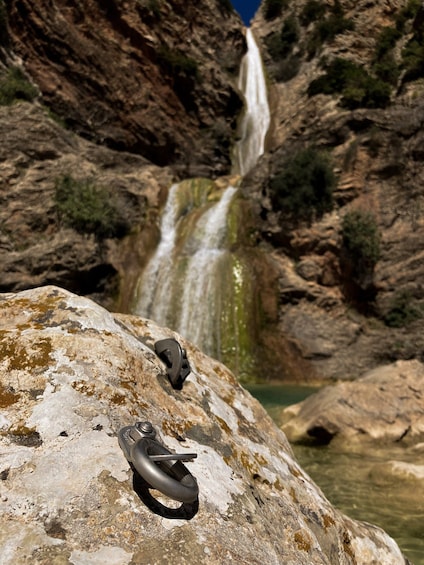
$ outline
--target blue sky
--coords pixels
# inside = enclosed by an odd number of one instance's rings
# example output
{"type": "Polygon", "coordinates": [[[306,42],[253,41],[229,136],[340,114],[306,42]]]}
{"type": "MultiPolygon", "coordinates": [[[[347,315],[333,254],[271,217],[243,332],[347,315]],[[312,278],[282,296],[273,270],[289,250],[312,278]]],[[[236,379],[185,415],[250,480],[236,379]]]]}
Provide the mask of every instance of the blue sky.
{"type": "Polygon", "coordinates": [[[260,4],[260,0],[231,0],[233,5],[235,9],[241,16],[246,26],[249,26],[250,21],[253,17],[257,10],[260,4]]]}

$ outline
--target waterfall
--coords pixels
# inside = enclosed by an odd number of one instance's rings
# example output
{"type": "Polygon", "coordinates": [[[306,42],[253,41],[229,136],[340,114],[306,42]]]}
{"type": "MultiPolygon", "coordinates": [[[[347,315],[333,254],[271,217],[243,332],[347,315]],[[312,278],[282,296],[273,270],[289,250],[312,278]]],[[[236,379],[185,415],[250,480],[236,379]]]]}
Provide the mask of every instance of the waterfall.
{"type": "Polygon", "coordinates": [[[246,31],[247,51],[242,61],[238,84],[239,88],[244,95],[245,101],[245,111],[240,128],[240,139],[236,145],[236,165],[242,177],[254,167],[260,155],[264,153],[265,138],[270,124],[270,116],[265,79],[259,49],[249,27],[246,31]]]}
{"type": "Polygon", "coordinates": [[[145,315],[161,323],[166,323],[172,295],[173,256],[175,249],[177,233],[176,227],[177,221],[177,198],[178,184],[174,184],[170,189],[165,207],[162,214],[161,224],[160,228],[161,238],[158,246],[154,255],[148,264],[140,280],[138,285],[142,290],[139,295],[139,299],[134,313],[141,315],[145,315]]]}
{"type": "Polygon", "coordinates": [[[194,343],[201,344],[205,351],[219,355],[221,338],[220,331],[220,319],[222,299],[221,295],[222,285],[222,265],[228,252],[225,246],[227,213],[233,196],[237,189],[230,185],[224,191],[220,200],[202,216],[199,222],[203,236],[198,245],[193,251],[187,265],[187,276],[183,291],[181,303],[182,307],[178,327],[181,334],[189,336],[194,343]]]}
{"type": "MultiPolygon", "coordinates": [[[[154,319],[157,323],[171,328],[197,345],[208,354],[221,360],[224,352],[235,361],[223,360],[236,371],[243,363],[248,364],[239,342],[244,341],[243,349],[249,349],[249,321],[251,297],[251,287],[244,259],[229,251],[229,228],[231,211],[239,180],[223,185],[223,179],[216,181],[205,179],[188,179],[171,187],[161,220],[161,238],[156,251],[139,279],[134,312],[141,316],[154,319]]],[[[243,175],[251,169],[264,151],[264,140],[269,124],[269,111],[266,93],[266,87],[259,50],[251,32],[248,28],[246,34],[248,50],[242,61],[239,80],[239,86],[245,97],[245,108],[240,127],[240,139],[235,149],[235,171],[243,175]]]]}

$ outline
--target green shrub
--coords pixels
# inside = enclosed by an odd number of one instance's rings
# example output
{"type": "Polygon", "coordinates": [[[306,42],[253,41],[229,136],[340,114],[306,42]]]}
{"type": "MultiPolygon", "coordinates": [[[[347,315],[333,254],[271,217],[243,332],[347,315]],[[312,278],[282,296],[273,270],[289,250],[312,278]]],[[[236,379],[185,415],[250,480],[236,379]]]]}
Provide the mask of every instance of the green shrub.
{"type": "Polygon", "coordinates": [[[164,46],[159,51],[159,59],[162,65],[169,74],[175,78],[182,77],[182,76],[191,78],[197,80],[199,77],[198,65],[196,61],[182,53],[164,46]]]}
{"type": "Polygon", "coordinates": [[[384,27],[381,31],[377,40],[375,50],[375,56],[376,60],[380,60],[382,58],[390,51],[396,46],[396,43],[402,36],[401,32],[397,29],[392,27],[384,27]]]}
{"type": "Polygon", "coordinates": [[[422,317],[423,313],[421,308],[413,304],[412,298],[409,292],[405,291],[395,295],[392,301],[390,309],[384,318],[384,321],[387,326],[396,328],[403,327],[413,321],[422,317]]]}
{"type": "Polygon", "coordinates": [[[324,3],[318,0],[308,0],[304,6],[301,12],[300,17],[301,23],[306,26],[313,22],[317,20],[322,19],[326,11],[326,7],[324,3]]]}
{"type": "Polygon", "coordinates": [[[231,0],[219,0],[219,8],[225,12],[229,12],[233,11],[233,6],[231,0]]]}
{"type": "Polygon", "coordinates": [[[265,0],[264,5],[264,16],[266,20],[271,20],[281,15],[282,11],[287,7],[289,3],[288,0],[265,0]]]}
{"type": "Polygon", "coordinates": [[[415,80],[423,76],[424,76],[424,44],[416,38],[412,38],[402,52],[402,66],[405,71],[404,80],[415,80]]]}
{"type": "Polygon", "coordinates": [[[322,43],[329,42],[333,41],[336,36],[345,32],[350,31],[354,29],[354,25],[353,21],[337,14],[332,14],[324,20],[318,22],[316,29],[316,31],[321,42],[322,43]]]}
{"type": "Polygon", "coordinates": [[[267,37],[266,44],[269,52],[273,60],[275,61],[285,57],[290,53],[294,45],[299,38],[299,30],[296,18],[293,16],[289,16],[284,22],[280,32],[276,32],[267,37]]]}
{"type": "Polygon", "coordinates": [[[26,78],[22,70],[17,67],[10,67],[7,72],[0,80],[0,105],[9,105],[18,100],[32,101],[37,97],[37,90],[26,78]]]}
{"type": "Polygon", "coordinates": [[[291,54],[275,63],[271,68],[271,73],[273,78],[278,82],[284,82],[288,81],[297,76],[301,66],[302,60],[300,56],[291,54]]]}
{"type": "Polygon", "coordinates": [[[342,223],[342,245],[351,261],[356,265],[357,272],[363,274],[373,270],[380,257],[380,237],[378,227],[374,215],[371,213],[355,210],[345,214],[342,223]]]}
{"type": "Polygon", "coordinates": [[[299,37],[299,29],[297,21],[295,17],[292,15],[285,19],[280,34],[282,44],[288,52],[292,49],[293,45],[298,41],[299,37]]]}
{"type": "Polygon", "coordinates": [[[105,188],[95,185],[91,180],[77,181],[68,174],[57,180],[55,194],[55,204],[60,218],[66,226],[70,227],[81,233],[95,234],[98,238],[113,237],[123,237],[129,230],[129,225],[122,217],[111,197],[110,191],[105,188]]]}
{"type": "Polygon", "coordinates": [[[419,10],[421,5],[421,0],[409,0],[406,6],[399,11],[396,17],[396,28],[403,33],[406,22],[411,19],[415,18],[415,17],[419,10]]]}
{"type": "Polygon", "coordinates": [[[353,20],[344,18],[344,13],[340,3],[336,1],[334,5],[331,9],[331,13],[326,17],[320,17],[317,22],[311,35],[308,42],[307,49],[309,57],[312,57],[324,43],[333,41],[336,36],[343,33],[354,29],[354,24],[353,20]]]}
{"type": "Polygon", "coordinates": [[[395,60],[393,54],[389,52],[380,60],[374,63],[372,67],[372,70],[376,77],[385,83],[395,86],[398,82],[399,74],[400,74],[398,65],[395,60]]]}
{"type": "Polygon", "coordinates": [[[328,157],[314,148],[308,148],[299,152],[292,158],[288,159],[282,164],[281,171],[271,178],[269,182],[270,194],[274,209],[281,211],[296,220],[310,220],[315,217],[320,217],[327,211],[331,210],[333,205],[332,193],[336,183],[335,177],[328,157]]]}
{"type": "Polygon", "coordinates": [[[401,31],[393,27],[384,27],[380,33],[376,43],[374,57],[374,61],[372,66],[372,70],[375,76],[382,81],[391,85],[396,85],[399,77],[399,68],[394,56],[394,49],[398,40],[402,37],[401,31]]]}
{"type": "Polygon", "coordinates": [[[342,58],[336,58],[325,67],[325,74],[311,82],[308,89],[308,94],[311,96],[319,93],[330,94],[342,94],[341,104],[346,107],[352,109],[360,107],[377,108],[386,106],[390,101],[391,89],[389,85],[380,79],[372,77],[365,69],[353,62],[342,58]]]}

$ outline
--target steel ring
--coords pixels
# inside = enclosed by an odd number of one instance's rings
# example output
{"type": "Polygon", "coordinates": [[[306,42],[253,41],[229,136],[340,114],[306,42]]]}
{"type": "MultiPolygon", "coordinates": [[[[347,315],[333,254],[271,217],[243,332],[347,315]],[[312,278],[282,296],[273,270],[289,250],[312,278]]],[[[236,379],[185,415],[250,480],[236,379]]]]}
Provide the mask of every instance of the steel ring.
{"type": "Polygon", "coordinates": [[[185,503],[194,502],[198,496],[198,485],[196,480],[185,466],[179,461],[164,461],[156,462],[150,459],[149,455],[173,455],[170,451],[153,439],[147,438],[143,438],[130,447],[130,459],[140,476],[152,487],[163,493],[170,498],[185,503]]]}

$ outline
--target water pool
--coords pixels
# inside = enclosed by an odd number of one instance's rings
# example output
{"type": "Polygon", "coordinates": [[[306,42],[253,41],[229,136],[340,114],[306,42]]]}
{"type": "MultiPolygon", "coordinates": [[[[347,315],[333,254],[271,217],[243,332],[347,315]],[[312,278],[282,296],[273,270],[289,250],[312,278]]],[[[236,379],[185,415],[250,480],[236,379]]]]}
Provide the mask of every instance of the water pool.
{"type": "MultiPolygon", "coordinates": [[[[380,526],[395,539],[405,555],[415,565],[424,565],[424,489],[422,480],[414,483],[393,479],[378,472],[391,460],[398,460],[424,465],[424,454],[407,452],[401,448],[395,448],[391,450],[375,450],[372,454],[344,453],[337,452],[329,446],[321,447],[300,446],[292,445],[294,452],[303,468],[313,479],[333,505],[354,519],[365,521],[380,526]]],[[[281,423],[279,416],[283,407],[299,402],[318,389],[310,387],[291,385],[267,385],[257,384],[246,387],[262,404],[277,424],[281,423]]]]}

